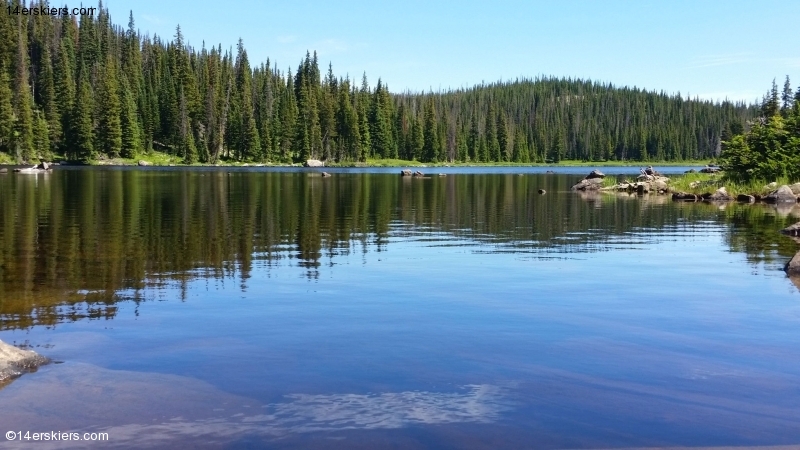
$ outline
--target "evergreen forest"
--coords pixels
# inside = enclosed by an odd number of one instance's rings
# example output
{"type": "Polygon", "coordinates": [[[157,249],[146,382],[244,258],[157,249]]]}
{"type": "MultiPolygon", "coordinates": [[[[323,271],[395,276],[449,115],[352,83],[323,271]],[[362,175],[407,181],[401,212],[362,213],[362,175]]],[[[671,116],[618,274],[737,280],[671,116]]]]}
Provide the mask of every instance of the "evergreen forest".
{"type": "Polygon", "coordinates": [[[759,117],[749,123],[749,131],[742,128],[727,128],[723,130],[723,149],[721,159],[727,178],[737,182],[770,181],[781,179],[795,181],[800,180],[800,87],[793,93],[788,75],[781,91],[773,79],[772,88],[764,97],[761,105],[759,117]]]}
{"type": "MultiPolygon", "coordinates": [[[[725,130],[744,130],[759,111],[745,102],[715,102],[585,80],[547,77],[481,84],[476,87],[435,92],[392,92],[381,79],[371,85],[366,77],[336,76],[330,63],[321,69],[316,53],[306,53],[294,67],[282,68],[270,61],[251,62],[241,39],[235,48],[193,46],[186,42],[179,26],[171,40],[139,33],[131,13],[126,27],[114,24],[101,2],[96,15],[70,16],[27,15],[8,13],[20,7],[19,0],[6,0],[0,19],[0,151],[12,160],[28,163],[57,157],[87,162],[110,158],[132,158],[155,151],[169,154],[189,164],[225,161],[286,163],[317,159],[346,164],[384,158],[427,162],[558,162],[562,160],[607,161],[676,161],[714,158],[720,153],[725,130]]],[[[30,6],[46,6],[43,0],[30,6]]]]}

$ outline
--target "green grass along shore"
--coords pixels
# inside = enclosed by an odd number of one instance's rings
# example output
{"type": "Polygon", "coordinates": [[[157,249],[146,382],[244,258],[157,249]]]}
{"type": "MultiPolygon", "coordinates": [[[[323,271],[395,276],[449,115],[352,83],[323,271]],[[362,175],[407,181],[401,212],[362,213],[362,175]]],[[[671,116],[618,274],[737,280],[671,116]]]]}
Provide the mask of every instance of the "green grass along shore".
{"type": "MultiPolygon", "coordinates": [[[[365,162],[345,161],[345,162],[326,164],[326,167],[467,167],[611,167],[615,166],[640,167],[649,165],[666,166],[704,166],[709,164],[710,160],[660,161],[597,161],[563,160],[558,163],[533,163],[523,164],[508,162],[488,162],[484,163],[468,162],[445,162],[429,163],[396,159],[369,159],[365,162]]],[[[157,151],[138,155],[134,158],[122,158],[104,159],[91,161],[88,165],[137,165],[139,161],[144,161],[154,166],[240,166],[297,166],[300,164],[276,163],[262,163],[250,161],[221,160],[214,164],[205,164],[199,163],[191,165],[184,164],[182,158],[157,151]]],[[[18,165],[19,163],[9,154],[0,152],[0,165],[18,165]]],[[[58,156],[54,158],[54,162],[61,162],[64,158],[58,156]]]]}

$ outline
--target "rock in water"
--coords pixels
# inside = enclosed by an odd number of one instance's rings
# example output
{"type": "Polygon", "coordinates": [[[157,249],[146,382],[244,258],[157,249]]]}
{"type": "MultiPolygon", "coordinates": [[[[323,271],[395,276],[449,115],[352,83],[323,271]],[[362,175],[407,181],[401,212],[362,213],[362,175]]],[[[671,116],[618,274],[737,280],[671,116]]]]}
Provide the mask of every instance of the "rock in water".
{"type": "Polygon", "coordinates": [[[672,194],[672,199],[675,201],[697,201],[698,199],[697,195],[690,193],[677,192],[672,194]]]}
{"type": "Polygon", "coordinates": [[[19,376],[23,373],[32,371],[40,366],[49,362],[47,358],[41,356],[32,351],[24,350],[18,348],[0,341],[0,382],[4,381],[11,378],[15,378],[19,376]]]}
{"type": "Polygon", "coordinates": [[[800,236],[800,222],[798,222],[794,224],[781,230],[782,233],[785,234],[793,236],[800,236]]]}
{"type": "Polygon", "coordinates": [[[321,173],[322,177],[331,177],[331,174],[326,172],[323,172],[321,173]]]}
{"type": "Polygon", "coordinates": [[[601,178],[605,178],[605,174],[604,174],[598,170],[593,170],[584,178],[586,179],[601,178]]]}
{"type": "Polygon", "coordinates": [[[407,169],[406,170],[402,170],[400,174],[405,177],[408,176],[410,176],[409,177],[413,175],[413,173],[411,170],[407,169]]]}
{"type": "Polygon", "coordinates": [[[603,182],[602,178],[591,178],[589,179],[583,179],[577,184],[572,187],[571,190],[576,191],[586,191],[599,190],[602,186],[603,182]]]}
{"type": "Polygon", "coordinates": [[[305,167],[324,167],[324,163],[321,161],[312,159],[308,159],[304,164],[305,167]]]}
{"type": "Polygon", "coordinates": [[[537,194],[544,195],[546,194],[546,190],[543,189],[539,189],[537,194]]]}
{"type": "Polygon", "coordinates": [[[768,203],[780,203],[797,202],[797,198],[789,186],[783,185],[776,190],[765,196],[763,200],[768,203]]]}
{"type": "Polygon", "coordinates": [[[756,199],[753,195],[741,194],[737,196],[737,200],[738,202],[747,203],[753,203],[757,200],[756,199]]]}
{"type": "Polygon", "coordinates": [[[784,268],[785,272],[790,276],[795,275],[800,275],[800,252],[798,252],[786,265],[784,268]]]}

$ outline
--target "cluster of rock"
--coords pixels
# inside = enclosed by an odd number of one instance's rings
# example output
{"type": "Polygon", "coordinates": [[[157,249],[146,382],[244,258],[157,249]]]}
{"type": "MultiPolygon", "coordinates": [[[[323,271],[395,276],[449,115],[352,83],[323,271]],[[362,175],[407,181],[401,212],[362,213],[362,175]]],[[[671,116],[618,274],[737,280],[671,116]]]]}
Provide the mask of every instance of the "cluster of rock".
{"type": "Polygon", "coordinates": [[[30,168],[18,168],[14,169],[14,172],[21,173],[37,173],[46,172],[52,170],[52,163],[42,162],[30,168]]]}
{"type": "Polygon", "coordinates": [[[583,179],[576,184],[570,189],[573,191],[592,191],[601,190],[603,183],[603,179],[605,178],[605,174],[597,170],[593,170],[583,179]]]}
{"type": "Polygon", "coordinates": [[[669,178],[661,175],[649,175],[643,174],[637,177],[637,181],[633,182],[627,182],[619,183],[616,185],[604,188],[602,190],[611,190],[625,192],[635,192],[640,194],[649,193],[656,193],[663,194],[669,192],[669,178]]]}
{"type": "Polygon", "coordinates": [[[0,382],[10,379],[18,377],[24,373],[33,371],[40,366],[49,362],[47,358],[43,357],[32,351],[24,350],[18,348],[0,341],[0,382]]]}
{"type": "Polygon", "coordinates": [[[624,182],[611,186],[603,187],[603,180],[606,176],[601,172],[595,169],[591,172],[583,179],[571,188],[574,191],[606,191],[635,192],[640,194],[649,193],[664,193],[669,192],[669,179],[659,173],[651,167],[644,168],[646,169],[641,169],[641,173],[637,178],[635,182],[624,182]]]}
{"type": "Polygon", "coordinates": [[[778,187],[776,183],[771,183],[767,188],[774,188],[767,195],[753,194],[741,194],[735,197],[729,194],[723,186],[712,193],[696,194],[680,192],[673,193],[672,199],[678,201],[700,201],[723,202],[736,201],[744,203],[763,203],[776,204],[797,203],[800,199],[800,183],[796,183],[789,186],[785,185],[778,187]]]}
{"type": "MultiPolygon", "coordinates": [[[[425,177],[425,174],[419,171],[411,172],[413,171],[409,169],[405,169],[400,172],[401,177],[417,177],[421,178],[425,177]]],[[[440,176],[445,176],[442,174],[440,174],[440,176]]]]}
{"type": "Polygon", "coordinates": [[[712,174],[717,173],[722,171],[721,167],[714,165],[707,165],[702,169],[698,172],[703,173],[712,174]]]}

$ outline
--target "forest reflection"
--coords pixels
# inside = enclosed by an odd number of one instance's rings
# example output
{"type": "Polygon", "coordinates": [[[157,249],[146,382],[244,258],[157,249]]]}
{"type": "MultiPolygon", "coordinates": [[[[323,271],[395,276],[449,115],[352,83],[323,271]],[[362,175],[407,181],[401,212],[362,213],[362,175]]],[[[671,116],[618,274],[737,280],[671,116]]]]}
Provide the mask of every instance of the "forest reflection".
{"type": "Polygon", "coordinates": [[[614,247],[609,244],[641,239],[669,230],[713,224],[725,226],[725,239],[732,251],[744,252],[751,264],[784,262],[794,254],[798,245],[777,232],[797,219],[796,207],[777,211],[772,207],[674,203],[666,196],[643,197],[611,194],[575,194],[567,192],[577,177],[565,175],[456,175],[417,180],[388,174],[340,173],[326,179],[315,173],[174,170],[123,170],[75,169],[55,171],[47,176],[0,175],[0,329],[26,328],[38,325],[51,326],[67,320],[114,318],[117,301],[145,301],[142,291],[169,283],[185,284],[196,278],[237,278],[244,289],[252,272],[280,265],[295,266],[302,277],[318,278],[321,265],[354,251],[391,251],[392,242],[441,232],[458,242],[471,242],[479,253],[500,251],[562,253],[601,251],[614,247]],[[538,195],[537,189],[547,189],[548,195],[538,195]]]}

